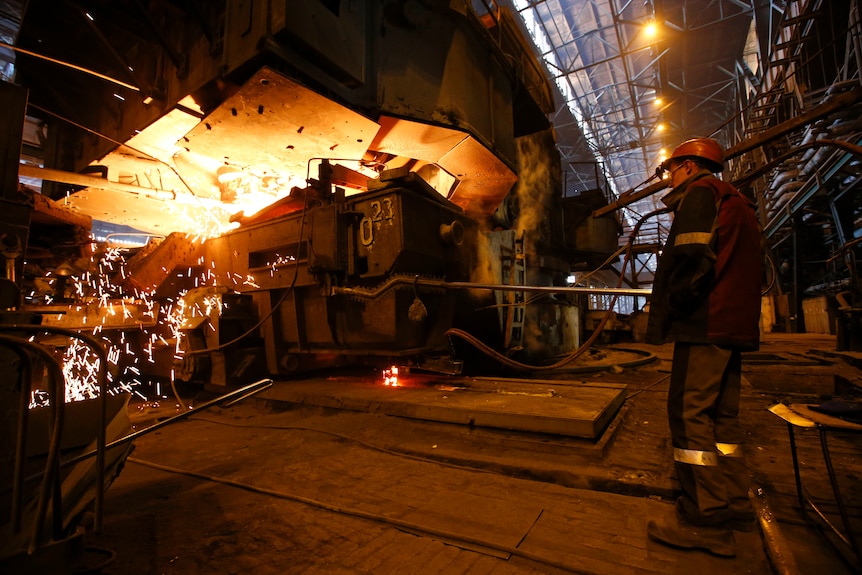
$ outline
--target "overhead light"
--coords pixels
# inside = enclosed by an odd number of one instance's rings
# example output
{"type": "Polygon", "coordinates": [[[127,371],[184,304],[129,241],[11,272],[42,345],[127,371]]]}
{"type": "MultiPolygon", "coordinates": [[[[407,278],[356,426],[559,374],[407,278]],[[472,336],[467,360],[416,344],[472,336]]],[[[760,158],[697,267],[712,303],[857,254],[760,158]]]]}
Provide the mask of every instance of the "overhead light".
{"type": "Polygon", "coordinates": [[[660,123],[656,125],[656,130],[660,132],[665,130],[666,127],[664,123],[660,123]]]}
{"type": "Polygon", "coordinates": [[[660,106],[663,104],[663,100],[659,97],[657,97],[654,101],[654,105],[656,106],[660,106]]]}
{"type": "Polygon", "coordinates": [[[648,37],[652,37],[656,35],[658,30],[656,25],[653,20],[644,26],[644,31],[648,37]]]}

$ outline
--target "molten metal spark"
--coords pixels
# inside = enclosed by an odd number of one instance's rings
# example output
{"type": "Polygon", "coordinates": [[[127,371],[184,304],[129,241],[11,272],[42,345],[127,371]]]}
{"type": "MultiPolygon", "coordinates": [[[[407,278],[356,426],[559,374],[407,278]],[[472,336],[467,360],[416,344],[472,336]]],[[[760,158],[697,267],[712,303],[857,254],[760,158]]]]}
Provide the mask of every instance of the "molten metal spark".
{"type": "Polygon", "coordinates": [[[290,255],[286,256],[282,256],[277,253],[275,254],[276,258],[275,261],[266,263],[266,267],[270,268],[270,276],[274,277],[275,273],[279,268],[293,263],[296,261],[296,257],[290,255]]]}
{"type": "Polygon", "coordinates": [[[383,382],[385,386],[392,386],[394,387],[399,385],[398,380],[399,370],[398,366],[393,365],[388,369],[383,369],[383,376],[384,380],[383,382]]]}
{"type": "MultiPolygon", "coordinates": [[[[216,295],[188,300],[183,290],[177,300],[156,301],[154,292],[135,289],[130,293],[125,291],[121,281],[129,276],[126,270],[127,248],[107,247],[102,250],[94,242],[89,270],[70,278],[70,291],[76,301],[71,307],[85,327],[104,342],[108,360],[109,393],[130,392],[145,398],[135,387],[142,386],[144,378],[139,367],[142,359],[150,364],[156,364],[155,351],[173,346],[176,357],[181,358],[184,353],[183,339],[188,328],[187,322],[196,317],[212,318],[221,312],[221,297],[216,295]],[[165,327],[171,335],[169,342],[162,334],[165,327]],[[142,330],[140,341],[131,330],[142,330]]],[[[55,349],[61,354],[67,393],[66,402],[98,397],[99,392],[97,378],[99,364],[97,356],[76,339],[55,349]]],[[[199,277],[191,278],[195,268],[190,267],[185,271],[196,287],[214,287],[218,284],[214,261],[207,262],[201,257],[197,263],[204,268],[199,277]]],[[[49,281],[28,295],[29,303],[38,304],[52,304],[53,288],[49,281]]],[[[198,241],[221,234],[224,230],[206,222],[197,237],[198,241]]],[[[233,283],[256,287],[257,283],[254,277],[234,274],[233,283]]],[[[47,393],[38,389],[32,396],[32,406],[48,404],[47,393]]],[[[278,258],[272,268],[285,264],[292,258],[278,258]]],[[[162,390],[156,385],[157,395],[162,390]]],[[[56,321],[62,321],[62,313],[56,321]]]]}

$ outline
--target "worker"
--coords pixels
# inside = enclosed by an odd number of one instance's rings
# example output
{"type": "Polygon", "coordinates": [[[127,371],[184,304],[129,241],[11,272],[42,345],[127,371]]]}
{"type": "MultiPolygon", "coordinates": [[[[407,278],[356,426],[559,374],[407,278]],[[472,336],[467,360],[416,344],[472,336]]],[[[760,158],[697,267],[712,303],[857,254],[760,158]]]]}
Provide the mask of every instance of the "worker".
{"type": "Polygon", "coordinates": [[[661,199],[675,213],[668,237],[657,265],[647,325],[647,342],[657,344],[674,341],[667,409],[675,466],[681,489],[674,511],[648,522],[647,531],[650,539],[678,548],[704,550],[719,556],[736,556],[734,530],[749,531],[756,529],[754,509],[748,497],[749,477],[742,455],[743,434],[738,420],[741,380],[741,351],[758,349],[761,276],[761,234],[753,203],[734,187],[713,175],[723,170],[724,152],[719,143],[711,138],[696,138],[680,144],[658,170],[668,173],[672,190],[661,199]]]}

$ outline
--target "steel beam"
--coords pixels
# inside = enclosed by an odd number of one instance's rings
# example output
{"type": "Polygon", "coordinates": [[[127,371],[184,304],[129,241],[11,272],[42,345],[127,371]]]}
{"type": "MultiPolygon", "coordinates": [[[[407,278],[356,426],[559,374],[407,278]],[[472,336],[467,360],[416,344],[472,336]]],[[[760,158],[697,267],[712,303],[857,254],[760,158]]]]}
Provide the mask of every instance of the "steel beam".
{"type": "Polygon", "coordinates": [[[442,280],[402,277],[395,277],[375,288],[332,286],[330,295],[346,295],[373,298],[399,285],[419,286],[446,289],[483,289],[496,291],[542,293],[580,293],[637,296],[648,296],[652,294],[652,289],[614,288],[607,288],[572,286],[537,286],[494,284],[489,284],[469,282],[449,282],[442,280]]]}

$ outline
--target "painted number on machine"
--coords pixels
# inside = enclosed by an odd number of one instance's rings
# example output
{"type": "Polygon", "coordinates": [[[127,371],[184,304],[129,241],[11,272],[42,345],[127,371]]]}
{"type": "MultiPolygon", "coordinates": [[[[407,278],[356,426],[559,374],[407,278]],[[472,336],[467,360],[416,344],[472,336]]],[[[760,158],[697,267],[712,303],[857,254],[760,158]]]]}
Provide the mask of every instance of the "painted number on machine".
{"type": "Polygon", "coordinates": [[[374,240],[374,222],[390,221],[395,219],[395,211],[393,208],[393,201],[391,197],[386,197],[381,200],[375,200],[370,203],[371,212],[370,216],[366,216],[361,220],[360,229],[361,242],[365,246],[370,246],[374,240]]]}

